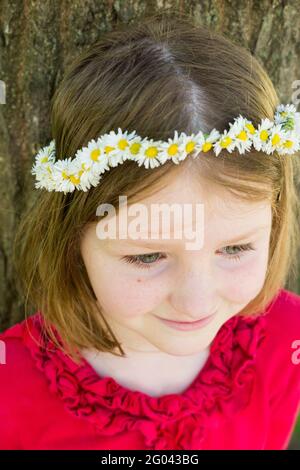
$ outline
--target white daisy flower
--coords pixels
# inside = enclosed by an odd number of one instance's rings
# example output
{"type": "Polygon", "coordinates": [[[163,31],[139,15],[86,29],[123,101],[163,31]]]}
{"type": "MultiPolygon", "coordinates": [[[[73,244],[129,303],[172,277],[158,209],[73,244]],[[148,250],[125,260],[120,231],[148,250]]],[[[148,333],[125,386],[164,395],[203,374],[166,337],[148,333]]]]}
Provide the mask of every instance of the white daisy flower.
{"type": "Polygon", "coordinates": [[[35,163],[34,168],[37,168],[48,163],[54,163],[55,159],[55,144],[53,139],[50,144],[46,146],[39,150],[39,151],[35,158],[35,163]]]}
{"type": "Polygon", "coordinates": [[[98,182],[102,179],[101,175],[92,174],[91,172],[89,173],[83,173],[80,178],[80,183],[78,187],[78,189],[80,189],[86,192],[89,189],[93,186],[94,187],[95,187],[100,183],[98,182]]]}
{"type": "Polygon", "coordinates": [[[125,156],[126,160],[136,160],[137,157],[141,149],[142,140],[143,140],[140,136],[136,136],[130,140],[128,148],[126,148],[126,151],[125,156]]]}
{"type": "Polygon", "coordinates": [[[47,168],[51,168],[51,163],[53,164],[52,162],[50,163],[42,163],[44,164],[36,163],[34,164],[31,170],[31,174],[36,175],[37,180],[38,178],[40,179],[42,175],[46,174],[47,168]]]}
{"type": "Polygon", "coordinates": [[[184,135],[184,140],[186,148],[190,148],[191,150],[189,151],[194,152],[195,150],[195,154],[193,155],[194,159],[202,149],[205,142],[205,137],[204,133],[200,130],[195,134],[193,133],[191,137],[189,136],[184,135]]]}
{"type": "Polygon", "coordinates": [[[34,174],[36,175],[36,180],[35,187],[38,188],[45,188],[49,191],[51,191],[55,189],[55,185],[56,183],[53,178],[52,171],[52,164],[46,164],[36,169],[36,170],[34,174]]]}
{"type": "MultiPolygon", "coordinates": [[[[215,129],[214,129],[209,133],[205,133],[201,131],[200,130],[197,134],[193,135],[193,139],[196,143],[194,148],[198,153],[193,154],[193,158],[197,158],[199,154],[199,152],[203,152],[205,153],[209,151],[213,148],[213,144],[220,138],[220,132],[215,129]]],[[[189,139],[189,137],[186,138],[189,139]]]]}
{"type": "Polygon", "coordinates": [[[35,163],[32,168],[31,173],[36,176],[36,181],[35,188],[41,188],[43,187],[49,190],[55,186],[53,182],[52,173],[53,166],[55,161],[53,140],[50,145],[40,150],[35,159],[35,163]]]}
{"type": "Polygon", "coordinates": [[[293,104],[290,104],[286,105],[279,105],[276,109],[275,115],[274,116],[274,120],[275,124],[281,124],[283,129],[289,131],[290,131],[294,130],[295,126],[295,120],[296,108],[293,104]]]}
{"type": "Polygon", "coordinates": [[[98,173],[102,173],[105,171],[109,170],[108,157],[105,153],[104,149],[99,140],[99,138],[96,142],[93,138],[88,144],[87,147],[84,147],[76,152],[75,159],[78,163],[81,168],[84,163],[85,170],[92,169],[98,173]]]}
{"type": "Polygon", "coordinates": [[[293,104],[289,104],[285,105],[284,104],[280,104],[280,105],[276,107],[276,110],[274,116],[274,121],[275,123],[279,123],[285,120],[285,118],[289,115],[294,115],[295,111],[296,113],[296,108],[293,104]]]}
{"type": "Polygon", "coordinates": [[[182,132],[181,134],[181,138],[184,148],[185,154],[189,154],[193,152],[198,152],[200,151],[205,139],[202,131],[199,131],[197,134],[193,133],[190,135],[186,135],[186,133],[182,132]]]}
{"type": "Polygon", "coordinates": [[[274,113],[281,113],[283,112],[292,113],[296,112],[296,108],[294,104],[281,104],[276,107],[276,112],[274,113]]]}
{"type": "Polygon", "coordinates": [[[130,157],[129,147],[130,145],[130,141],[135,137],[135,131],[129,134],[128,135],[128,131],[122,132],[121,128],[118,128],[118,132],[110,131],[110,133],[103,136],[99,138],[99,142],[104,150],[108,160],[110,166],[114,167],[123,162],[130,157]]]}
{"type": "Polygon", "coordinates": [[[264,151],[268,154],[270,154],[274,152],[274,150],[278,150],[281,146],[283,142],[285,139],[285,134],[286,134],[282,129],[280,124],[276,124],[278,125],[273,125],[273,126],[270,133],[268,141],[266,142],[264,151]]]}
{"type": "Polygon", "coordinates": [[[229,123],[230,129],[230,133],[233,137],[235,141],[235,146],[242,155],[245,151],[249,151],[252,145],[252,137],[255,131],[254,127],[250,121],[244,118],[241,115],[234,119],[234,123],[229,123]]]}
{"type": "Polygon", "coordinates": [[[55,157],[55,141],[56,140],[52,139],[49,144],[48,147],[48,151],[50,156],[51,155],[54,159],[55,157]]]}
{"type": "Polygon", "coordinates": [[[129,134],[128,135],[128,131],[123,132],[119,127],[117,136],[120,136],[118,141],[117,144],[117,148],[122,152],[123,156],[122,160],[124,161],[128,159],[132,159],[132,156],[131,147],[133,144],[141,141],[141,137],[137,136],[135,130],[129,134]]]}
{"type": "Polygon", "coordinates": [[[54,179],[56,183],[56,191],[71,192],[79,185],[80,179],[77,173],[78,169],[74,163],[71,158],[68,158],[64,160],[59,160],[54,164],[52,174],[54,179]]]}
{"type": "Polygon", "coordinates": [[[35,188],[38,189],[46,189],[48,191],[53,191],[55,188],[55,186],[51,187],[46,180],[42,180],[42,181],[37,180],[35,183],[35,188]]]}
{"type": "Polygon", "coordinates": [[[274,125],[274,123],[267,118],[263,118],[254,133],[252,137],[253,143],[254,148],[259,151],[265,151],[271,131],[274,125]]]}
{"type": "Polygon", "coordinates": [[[204,134],[205,138],[205,142],[215,143],[221,136],[221,133],[217,130],[215,128],[207,135],[208,134],[204,134]]]}
{"type": "Polygon", "coordinates": [[[229,131],[225,130],[218,140],[213,144],[214,151],[216,155],[217,156],[218,156],[220,152],[224,149],[231,153],[234,149],[236,144],[235,145],[235,141],[233,133],[232,133],[230,129],[229,131]]]}
{"type": "Polygon", "coordinates": [[[292,154],[296,152],[300,149],[300,144],[298,135],[294,132],[290,132],[284,134],[281,144],[278,148],[277,150],[279,154],[292,154]]]}
{"type": "Polygon", "coordinates": [[[184,133],[181,133],[179,137],[177,130],[174,130],[174,138],[168,138],[167,142],[163,142],[159,145],[159,149],[158,158],[161,164],[164,164],[168,160],[172,160],[175,164],[179,164],[179,162],[185,159],[187,155],[186,147],[184,147],[188,144],[184,140],[184,135],[187,141],[187,139],[184,133]]]}
{"type": "MultiPolygon", "coordinates": [[[[91,162],[87,163],[79,157],[74,162],[73,160],[75,172],[78,176],[80,180],[80,183],[78,183],[78,188],[86,192],[92,186],[97,186],[101,178],[101,170],[103,173],[103,167],[100,171],[98,166],[92,163],[91,162]]],[[[107,167],[107,168],[108,171],[111,168],[107,167]]]]}
{"type": "Polygon", "coordinates": [[[154,168],[160,166],[159,153],[159,148],[162,142],[160,141],[154,141],[153,139],[149,139],[145,138],[141,143],[141,147],[140,151],[135,160],[138,164],[140,166],[144,164],[145,168],[154,168]]]}

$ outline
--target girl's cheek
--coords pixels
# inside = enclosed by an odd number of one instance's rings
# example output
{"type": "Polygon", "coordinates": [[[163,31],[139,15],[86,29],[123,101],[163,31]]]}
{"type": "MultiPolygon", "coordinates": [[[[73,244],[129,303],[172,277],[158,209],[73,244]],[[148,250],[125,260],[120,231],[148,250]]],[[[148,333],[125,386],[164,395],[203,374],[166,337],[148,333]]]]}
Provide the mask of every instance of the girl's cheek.
{"type": "Polygon", "coordinates": [[[98,286],[97,293],[96,292],[97,298],[102,300],[103,308],[115,316],[125,316],[128,318],[150,312],[163,302],[166,295],[165,284],[157,278],[152,278],[151,280],[142,275],[137,275],[126,278],[115,278],[113,283],[106,283],[98,286]]]}
{"type": "Polygon", "coordinates": [[[248,302],[258,294],[263,286],[266,274],[267,264],[266,259],[255,256],[246,260],[234,262],[232,262],[233,266],[230,266],[230,269],[226,270],[224,269],[220,275],[221,277],[219,287],[220,285],[220,290],[229,301],[242,304],[248,302]]]}
{"type": "MultiPolygon", "coordinates": [[[[102,300],[102,305],[105,310],[116,317],[124,316],[130,318],[150,312],[165,302],[172,288],[172,277],[170,272],[156,270],[151,272],[129,272],[119,268],[109,272],[98,274],[95,279],[97,298],[102,300]]],[[[267,264],[267,253],[263,253],[259,256],[254,252],[249,256],[242,257],[240,261],[220,261],[212,275],[211,286],[214,295],[229,302],[241,304],[246,304],[259,293],[265,280],[267,264]]]]}

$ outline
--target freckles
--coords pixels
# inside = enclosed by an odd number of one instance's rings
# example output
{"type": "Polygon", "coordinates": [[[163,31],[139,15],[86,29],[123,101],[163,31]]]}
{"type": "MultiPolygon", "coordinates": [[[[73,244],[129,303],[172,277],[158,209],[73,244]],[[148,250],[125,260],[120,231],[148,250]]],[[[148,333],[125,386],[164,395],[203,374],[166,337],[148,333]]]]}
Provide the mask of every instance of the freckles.
{"type": "Polygon", "coordinates": [[[229,297],[234,301],[239,303],[243,303],[256,296],[262,288],[265,277],[265,270],[258,264],[253,263],[243,267],[243,269],[238,269],[235,273],[231,273],[230,279],[227,285],[229,297]]]}

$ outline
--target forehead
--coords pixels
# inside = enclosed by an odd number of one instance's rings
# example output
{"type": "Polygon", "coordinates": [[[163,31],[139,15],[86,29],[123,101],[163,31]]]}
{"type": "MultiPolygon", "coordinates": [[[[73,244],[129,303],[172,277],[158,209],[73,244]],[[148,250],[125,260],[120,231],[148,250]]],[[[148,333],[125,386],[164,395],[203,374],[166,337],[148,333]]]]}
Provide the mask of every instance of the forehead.
{"type": "MultiPolygon", "coordinates": [[[[192,177],[183,172],[178,174],[178,176],[163,187],[154,191],[150,196],[140,196],[136,199],[128,202],[127,207],[132,206],[138,207],[138,205],[144,206],[150,214],[152,209],[159,205],[171,208],[180,207],[183,212],[184,207],[189,207],[195,211],[197,205],[202,207],[205,214],[207,224],[216,220],[230,223],[234,223],[243,225],[246,221],[252,218],[262,217],[269,212],[269,201],[248,201],[234,194],[227,189],[192,177]]],[[[122,207],[119,212],[120,216],[123,214],[122,207]]]]}
{"type": "Polygon", "coordinates": [[[191,232],[203,233],[203,238],[214,244],[234,240],[247,233],[269,228],[271,224],[272,213],[270,203],[266,201],[255,202],[242,200],[225,189],[211,185],[203,184],[195,179],[187,178],[182,174],[160,189],[154,190],[152,194],[144,197],[140,196],[134,200],[128,201],[116,211],[116,215],[111,217],[110,220],[115,220],[116,228],[116,239],[121,243],[139,244],[142,240],[150,240],[152,244],[157,240],[165,245],[178,244],[175,240],[187,241],[191,232]]]}

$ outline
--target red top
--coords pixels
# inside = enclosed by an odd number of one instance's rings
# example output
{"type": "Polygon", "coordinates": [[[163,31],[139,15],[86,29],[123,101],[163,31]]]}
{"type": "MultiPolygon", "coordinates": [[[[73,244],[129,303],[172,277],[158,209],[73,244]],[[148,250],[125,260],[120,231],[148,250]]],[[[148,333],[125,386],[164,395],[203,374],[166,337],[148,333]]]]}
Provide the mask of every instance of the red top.
{"type": "Polygon", "coordinates": [[[100,377],[83,357],[79,367],[48,339],[41,335],[43,321],[40,311],[27,319],[27,329],[25,320],[11,327],[0,335],[6,349],[6,364],[0,364],[0,449],[145,449],[197,450],[204,449],[283,449],[287,448],[300,406],[300,295],[282,289],[261,315],[254,317],[235,316],[227,321],[219,330],[210,347],[210,356],[194,381],[183,393],[152,397],[138,390],[131,390],[119,384],[111,377],[100,377]]]}

